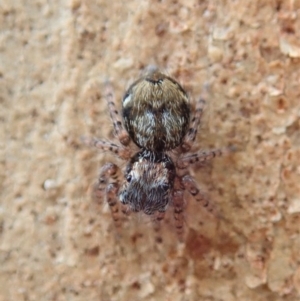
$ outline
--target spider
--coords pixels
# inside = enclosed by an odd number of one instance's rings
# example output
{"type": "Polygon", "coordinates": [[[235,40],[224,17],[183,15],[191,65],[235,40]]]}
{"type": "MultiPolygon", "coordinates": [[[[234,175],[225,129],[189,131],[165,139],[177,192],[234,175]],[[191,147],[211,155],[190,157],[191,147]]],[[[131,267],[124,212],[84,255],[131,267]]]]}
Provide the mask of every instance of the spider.
{"type": "Polygon", "coordinates": [[[93,189],[94,198],[99,202],[105,197],[109,205],[114,221],[118,227],[121,220],[120,211],[126,214],[130,211],[141,212],[152,216],[154,221],[159,222],[163,219],[168,206],[173,205],[176,230],[179,236],[183,233],[184,194],[185,190],[190,194],[210,212],[214,212],[214,207],[205,194],[200,191],[195,181],[189,173],[188,168],[195,163],[203,164],[207,161],[226,152],[226,149],[218,149],[189,153],[195,140],[206,100],[200,97],[193,112],[190,105],[188,95],[179,83],[156,68],[157,67],[147,68],[142,76],[130,86],[123,97],[122,106],[122,116],[117,109],[113,89],[110,83],[106,84],[105,95],[114,129],[115,135],[120,143],[116,144],[112,142],[93,138],[85,138],[85,143],[102,151],[109,151],[128,163],[123,173],[115,163],[107,163],[100,169],[99,178],[93,189]],[[135,151],[132,147],[132,142],[137,146],[135,151]]]}

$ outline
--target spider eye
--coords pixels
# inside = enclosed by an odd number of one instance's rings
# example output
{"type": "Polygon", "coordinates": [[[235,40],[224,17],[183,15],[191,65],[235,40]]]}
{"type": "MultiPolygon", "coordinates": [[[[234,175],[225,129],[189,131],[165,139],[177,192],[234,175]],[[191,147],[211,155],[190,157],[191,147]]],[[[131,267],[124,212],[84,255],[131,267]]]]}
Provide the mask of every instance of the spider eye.
{"type": "Polygon", "coordinates": [[[127,182],[131,182],[132,177],[129,173],[126,177],[127,182]]]}
{"type": "Polygon", "coordinates": [[[164,184],[162,187],[163,191],[166,192],[169,190],[169,185],[168,184],[164,184]]]}

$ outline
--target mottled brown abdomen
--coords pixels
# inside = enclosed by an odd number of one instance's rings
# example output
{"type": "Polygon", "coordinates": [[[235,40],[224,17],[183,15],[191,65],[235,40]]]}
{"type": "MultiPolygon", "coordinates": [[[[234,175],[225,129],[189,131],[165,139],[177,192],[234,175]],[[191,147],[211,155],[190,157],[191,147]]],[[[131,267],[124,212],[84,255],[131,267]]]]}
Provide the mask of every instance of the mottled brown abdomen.
{"type": "Polygon", "coordinates": [[[186,93],[180,85],[174,80],[155,69],[150,71],[143,77],[131,85],[127,91],[123,99],[123,115],[125,127],[133,141],[140,147],[152,151],[165,151],[173,149],[180,144],[188,129],[189,124],[190,108],[188,97],[186,93]]]}

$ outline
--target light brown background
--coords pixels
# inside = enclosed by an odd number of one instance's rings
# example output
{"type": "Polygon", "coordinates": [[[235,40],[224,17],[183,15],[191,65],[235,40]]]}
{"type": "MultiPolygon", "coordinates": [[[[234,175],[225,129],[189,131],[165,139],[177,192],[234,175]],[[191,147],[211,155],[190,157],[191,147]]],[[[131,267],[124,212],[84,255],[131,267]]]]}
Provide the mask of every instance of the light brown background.
{"type": "Polygon", "coordinates": [[[0,300],[225,300],[271,300],[299,300],[300,292],[300,170],[299,166],[300,150],[300,41],[300,3],[296,0],[198,1],[194,0],[130,1],[47,1],[43,0],[21,1],[2,0],[0,4],[0,102],[1,142],[0,265],[0,300]],[[207,167],[193,170],[196,179],[222,211],[223,220],[211,217],[190,198],[186,216],[186,237],[184,245],[177,242],[171,214],[162,228],[163,243],[157,244],[154,239],[151,224],[144,216],[134,216],[123,224],[122,238],[117,239],[108,207],[93,204],[90,197],[90,186],[96,178],[98,169],[104,161],[116,159],[80,145],[80,135],[113,139],[112,128],[102,94],[103,83],[108,79],[112,80],[119,100],[127,86],[139,76],[141,69],[150,64],[156,64],[180,81],[194,98],[198,96],[204,82],[211,84],[208,105],[198,139],[200,148],[220,147],[235,143],[241,151],[228,157],[217,159],[207,167]]]}

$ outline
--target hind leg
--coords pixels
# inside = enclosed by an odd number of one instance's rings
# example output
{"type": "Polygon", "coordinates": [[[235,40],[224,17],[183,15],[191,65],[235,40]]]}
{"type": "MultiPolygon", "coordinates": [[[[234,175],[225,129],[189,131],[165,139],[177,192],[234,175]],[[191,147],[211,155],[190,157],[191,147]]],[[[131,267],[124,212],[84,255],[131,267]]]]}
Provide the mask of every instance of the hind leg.
{"type": "Polygon", "coordinates": [[[204,97],[203,93],[198,100],[196,104],[195,112],[194,113],[191,120],[190,127],[188,131],[183,140],[182,149],[185,152],[189,152],[195,140],[200,123],[204,108],[206,102],[204,98],[204,97]]]}
{"type": "Polygon", "coordinates": [[[115,133],[117,137],[121,144],[125,146],[129,145],[130,141],[130,137],[128,133],[125,129],[123,125],[121,116],[120,115],[118,110],[117,110],[115,97],[112,85],[110,83],[106,83],[105,88],[105,98],[108,105],[109,110],[110,114],[113,124],[115,133]]]}

